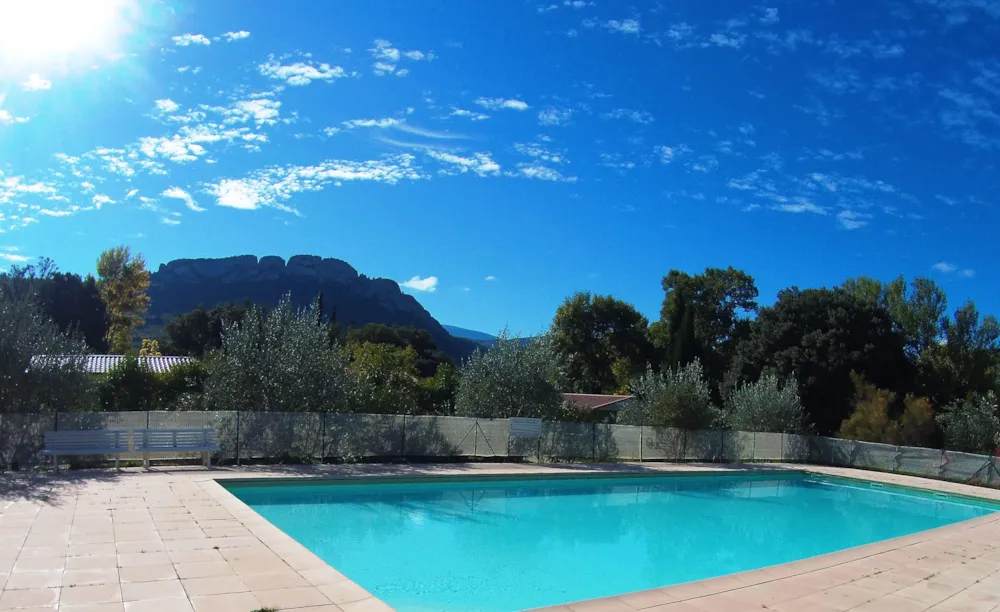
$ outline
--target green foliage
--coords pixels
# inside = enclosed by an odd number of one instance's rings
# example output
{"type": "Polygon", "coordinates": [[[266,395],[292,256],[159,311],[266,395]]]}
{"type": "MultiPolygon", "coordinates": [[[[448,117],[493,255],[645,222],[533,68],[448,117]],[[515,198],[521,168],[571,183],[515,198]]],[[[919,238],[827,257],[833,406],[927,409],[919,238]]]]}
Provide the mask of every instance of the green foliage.
{"type": "Polygon", "coordinates": [[[315,306],[296,311],[287,295],[274,309],[266,313],[260,308],[251,306],[242,322],[226,322],[223,329],[221,352],[215,360],[205,385],[206,403],[211,409],[287,412],[311,411],[318,412],[343,410],[346,406],[348,383],[346,368],[347,356],[337,347],[330,347],[326,326],[317,325],[315,306]]]}
{"type": "Polygon", "coordinates": [[[739,386],[727,395],[727,418],[730,427],[735,430],[798,434],[805,433],[808,429],[805,413],[794,384],[791,380],[781,384],[777,376],[770,374],[765,374],[756,382],[739,386]]]}
{"type": "Polygon", "coordinates": [[[945,406],[944,412],[936,417],[943,430],[946,448],[958,451],[993,455],[1000,444],[1000,419],[997,412],[997,399],[995,394],[991,391],[984,394],[971,396],[962,401],[945,406]]]}
{"type": "Polygon", "coordinates": [[[504,330],[499,336],[494,346],[485,351],[479,349],[462,365],[455,405],[457,415],[489,418],[532,417],[548,418],[556,413],[562,405],[562,396],[558,386],[558,371],[555,365],[554,352],[547,337],[536,338],[525,344],[504,330]]]}
{"type": "Polygon", "coordinates": [[[714,405],[700,361],[696,360],[684,366],[655,373],[651,368],[633,382],[631,391],[635,398],[628,406],[619,413],[619,422],[625,424],[658,426],[688,429],[706,429],[724,425],[724,416],[721,410],[714,405]]]}
{"type": "MultiPolygon", "coordinates": [[[[665,294],[660,313],[660,324],[652,333],[658,344],[665,349],[679,342],[691,344],[690,340],[678,340],[675,330],[686,330],[683,324],[685,313],[681,310],[690,309],[694,328],[693,333],[698,349],[697,354],[705,366],[711,378],[721,377],[738,341],[745,333],[749,324],[746,316],[756,312],[758,291],[752,276],[740,270],[730,267],[726,269],[708,268],[701,274],[692,275],[673,269],[661,281],[665,294]]],[[[678,350],[681,361],[694,353],[693,348],[678,350]]],[[[664,354],[671,357],[673,351],[664,354]]]]}
{"type": "Polygon", "coordinates": [[[899,434],[899,444],[907,446],[927,447],[932,445],[938,434],[933,408],[929,399],[925,397],[918,397],[908,393],[904,399],[904,410],[900,419],[899,434]]]}
{"type": "Polygon", "coordinates": [[[702,351],[695,332],[696,304],[684,293],[684,289],[678,289],[675,295],[677,307],[672,312],[671,318],[667,323],[670,337],[668,363],[673,367],[683,366],[702,356],[702,351]]]}
{"type": "Polygon", "coordinates": [[[552,345],[560,364],[567,392],[594,393],[612,393],[623,390],[632,378],[644,369],[651,348],[646,335],[648,322],[632,305],[611,296],[593,295],[587,291],[569,297],[559,306],[552,323],[550,333],[552,345]]]}
{"type": "Polygon", "coordinates": [[[158,389],[157,406],[158,410],[199,410],[204,409],[203,400],[203,394],[205,383],[209,375],[210,367],[207,362],[195,360],[173,366],[165,373],[158,375],[157,385],[158,389]]]}
{"type": "Polygon", "coordinates": [[[884,389],[880,389],[868,382],[859,374],[852,372],[851,379],[855,388],[854,411],[841,425],[837,436],[843,438],[875,443],[898,444],[900,424],[891,418],[890,413],[892,405],[896,399],[896,394],[884,389]]]}
{"type": "Polygon", "coordinates": [[[439,365],[444,363],[453,364],[451,358],[438,349],[430,333],[425,330],[405,326],[377,324],[369,324],[359,328],[351,328],[346,335],[347,343],[352,345],[365,343],[384,344],[392,345],[404,349],[410,347],[415,351],[417,357],[416,366],[420,377],[430,377],[434,375],[439,365]]]}
{"type": "Polygon", "coordinates": [[[835,432],[851,412],[854,390],[849,373],[856,371],[882,388],[899,388],[913,379],[913,368],[905,353],[903,334],[894,330],[892,320],[885,309],[860,299],[843,290],[816,289],[804,290],[794,288],[780,292],[775,306],[761,309],[746,339],[739,344],[727,379],[729,387],[740,381],[755,380],[767,369],[783,379],[795,378],[809,420],[822,436],[835,432]]]}
{"type": "Polygon", "coordinates": [[[941,334],[940,321],[946,310],[947,300],[945,292],[931,279],[919,276],[908,285],[902,275],[888,284],[869,277],[860,277],[846,281],[842,286],[843,290],[861,300],[885,309],[892,318],[894,329],[904,336],[907,353],[914,358],[921,354],[924,350],[936,343],[941,334]]]}
{"type": "Polygon", "coordinates": [[[367,413],[404,414],[412,414],[416,413],[419,383],[417,377],[417,352],[411,347],[400,348],[391,344],[363,343],[349,345],[351,363],[348,369],[351,376],[351,405],[353,411],[367,413]]]}
{"type": "Polygon", "coordinates": [[[963,399],[967,394],[982,394],[998,390],[997,380],[1000,373],[1000,324],[992,314],[981,318],[974,304],[968,302],[954,312],[953,317],[942,322],[944,341],[930,345],[920,356],[918,363],[919,381],[922,390],[938,406],[947,405],[963,399]]]}
{"type": "Polygon", "coordinates": [[[227,304],[214,307],[210,310],[200,307],[169,320],[165,327],[164,349],[168,354],[201,357],[220,348],[222,344],[222,332],[226,322],[237,323],[242,321],[248,309],[247,305],[227,304]]]}
{"type": "Polygon", "coordinates": [[[10,272],[0,276],[8,291],[23,297],[31,296],[44,317],[51,319],[64,334],[79,332],[92,352],[103,353],[107,351],[106,335],[107,331],[105,307],[98,290],[96,281],[91,275],[83,278],[76,274],[60,273],[55,263],[47,258],[39,258],[36,263],[25,266],[12,266],[10,272]]]}
{"type": "Polygon", "coordinates": [[[159,392],[159,378],[150,369],[133,354],[127,355],[105,374],[98,376],[98,388],[100,409],[104,411],[135,411],[156,409],[159,392]]]}
{"type": "Polygon", "coordinates": [[[456,394],[458,389],[460,377],[460,369],[452,363],[442,363],[438,367],[434,377],[420,379],[421,392],[419,399],[419,411],[423,414],[450,414],[454,412],[456,394]]]}
{"type": "Polygon", "coordinates": [[[6,291],[0,291],[0,413],[73,411],[87,408],[91,400],[92,381],[84,370],[85,342],[77,335],[68,335],[61,332],[57,325],[43,315],[38,306],[30,297],[12,295],[6,291]]]}
{"type": "Polygon", "coordinates": [[[99,281],[97,285],[106,308],[108,323],[107,339],[111,351],[120,354],[127,352],[131,346],[132,331],[144,322],[143,317],[149,305],[149,298],[146,293],[150,283],[150,276],[145,266],[145,261],[141,254],[132,255],[129,246],[120,246],[102,252],[97,263],[99,281]]]}

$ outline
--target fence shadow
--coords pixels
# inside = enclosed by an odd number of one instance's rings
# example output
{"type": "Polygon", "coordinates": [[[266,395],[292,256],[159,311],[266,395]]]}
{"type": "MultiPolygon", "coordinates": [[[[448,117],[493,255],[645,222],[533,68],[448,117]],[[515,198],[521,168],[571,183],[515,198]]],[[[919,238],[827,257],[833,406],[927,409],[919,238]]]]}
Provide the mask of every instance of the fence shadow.
{"type": "Polygon", "coordinates": [[[95,483],[110,485],[119,481],[124,473],[110,470],[87,470],[85,471],[33,472],[28,471],[0,473],[0,501],[29,501],[54,506],[60,506],[74,501],[76,495],[95,483]]]}

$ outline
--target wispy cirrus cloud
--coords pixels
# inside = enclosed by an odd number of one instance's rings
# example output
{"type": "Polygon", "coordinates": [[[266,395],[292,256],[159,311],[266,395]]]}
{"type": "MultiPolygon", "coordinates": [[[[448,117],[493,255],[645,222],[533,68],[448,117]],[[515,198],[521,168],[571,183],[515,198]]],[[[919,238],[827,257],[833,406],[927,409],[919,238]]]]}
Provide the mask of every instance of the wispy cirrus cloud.
{"type": "Polygon", "coordinates": [[[470,110],[453,107],[449,116],[453,116],[467,118],[473,121],[477,121],[489,119],[489,115],[470,110]]]}
{"type": "Polygon", "coordinates": [[[180,200],[191,210],[195,212],[204,212],[206,209],[198,205],[187,191],[177,187],[170,187],[162,192],[160,196],[167,198],[180,200]]]}
{"type": "Polygon", "coordinates": [[[604,27],[613,32],[631,35],[638,35],[642,30],[639,20],[635,18],[628,18],[630,19],[616,20],[610,20],[605,23],[604,27]]]}
{"type": "Polygon", "coordinates": [[[941,261],[932,265],[931,269],[944,275],[961,277],[966,278],[971,278],[975,276],[975,271],[968,268],[963,268],[953,263],[941,261]]]}
{"type": "Polygon", "coordinates": [[[389,41],[385,39],[377,39],[373,42],[373,46],[369,51],[375,61],[372,65],[373,73],[377,76],[393,75],[398,76],[406,76],[409,72],[407,68],[398,69],[398,64],[403,61],[433,61],[436,56],[431,50],[427,52],[416,50],[403,51],[396,47],[389,41]]]}
{"type": "Polygon", "coordinates": [[[413,276],[413,277],[406,281],[399,283],[400,287],[414,291],[431,293],[436,292],[436,290],[439,280],[436,276],[429,276],[425,278],[419,276],[413,276]]]}
{"type": "Polygon", "coordinates": [[[525,102],[519,99],[489,98],[481,97],[475,100],[475,103],[489,110],[496,110],[507,109],[521,111],[527,110],[530,106],[525,102]]]}
{"type": "Polygon", "coordinates": [[[565,125],[572,120],[573,110],[568,108],[563,108],[549,107],[539,112],[538,117],[539,124],[545,126],[554,126],[565,125]]]}
{"type": "Polygon", "coordinates": [[[643,125],[653,123],[655,119],[652,114],[645,111],[625,108],[616,108],[602,114],[602,117],[606,119],[626,120],[643,125]]]}
{"type": "Polygon", "coordinates": [[[499,164],[493,160],[489,153],[474,153],[468,156],[432,149],[428,149],[425,154],[447,166],[438,172],[444,174],[462,174],[470,172],[482,177],[499,175],[501,168],[499,164]]]}
{"type": "Polygon", "coordinates": [[[395,118],[382,118],[380,119],[358,119],[343,121],[342,125],[349,129],[360,128],[386,128],[398,125],[403,121],[395,118]]]}
{"type": "Polygon", "coordinates": [[[837,215],[837,219],[839,226],[843,229],[850,230],[859,229],[867,225],[871,216],[871,214],[861,213],[851,210],[842,210],[837,215]]]}
{"type": "Polygon", "coordinates": [[[15,246],[4,246],[0,248],[0,259],[12,263],[21,263],[29,261],[30,257],[23,255],[19,253],[19,248],[15,246]]]}
{"type": "Polygon", "coordinates": [[[176,46],[183,47],[194,45],[199,45],[206,46],[211,45],[210,39],[201,34],[197,34],[185,33],[187,34],[177,35],[172,37],[172,40],[176,46]]]}

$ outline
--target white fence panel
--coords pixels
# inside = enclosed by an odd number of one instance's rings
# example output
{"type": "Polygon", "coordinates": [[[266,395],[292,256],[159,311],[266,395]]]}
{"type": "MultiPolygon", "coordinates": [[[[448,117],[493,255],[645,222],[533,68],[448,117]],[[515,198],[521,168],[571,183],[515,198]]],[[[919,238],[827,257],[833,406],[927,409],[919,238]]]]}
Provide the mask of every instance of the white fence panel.
{"type": "Polygon", "coordinates": [[[898,452],[896,471],[900,473],[930,477],[936,477],[940,474],[941,466],[944,457],[942,450],[934,449],[900,446],[898,452]]]}
{"type": "Polygon", "coordinates": [[[683,458],[684,430],[660,427],[643,427],[643,460],[679,460],[683,458]]]}
{"type": "Polygon", "coordinates": [[[810,454],[810,436],[791,434],[784,434],[783,443],[783,461],[792,462],[808,462],[810,454]]]}
{"type": "Polygon", "coordinates": [[[897,466],[897,457],[898,451],[896,446],[876,443],[856,441],[851,465],[855,467],[871,469],[881,471],[894,471],[897,466]]]}
{"type": "Polygon", "coordinates": [[[753,432],[729,431],[724,433],[723,453],[722,457],[725,462],[749,462],[753,460],[754,442],[754,436],[753,432]]]}
{"type": "MultiPolygon", "coordinates": [[[[508,456],[509,428],[509,421],[505,419],[478,419],[477,441],[475,446],[477,455],[482,457],[499,456],[508,456]]],[[[537,440],[531,440],[537,444],[537,440]]]]}
{"type": "Polygon", "coordinates": [[[723,430],[689,430],[684,437],[684,459],[692,461],[709,462],[721,461],[723,441],[723,430]]]}
{"type": "Polygon", "coordinates": [[[823,464],[838,466],[850,466],[854,453],[855,441],[841,439],[815,436],[812,440],[812,450],[815,455],[811,454],[811,459],[823,464]]]}
{"type": "Polygon", "coordinates": [[[326,416],[326,443],[325,456],[347,459],[376,456],[397,456],[402,454],[403,433],[403,417],[398,415],[352,414],[331,414],[326,416]]]}
{"type": "Polygon", "coordinates": [[[753,432],[753,459],[756,461],[771,461],[778,462],[783,460],[783,441],[782,434],[769,432],[753,432]]]}
{"type": "MultiPolygon", "coordinates": [[[[614,454],[607,457],[631,461],[639,461],[642,457],[641,449],[643,428],[639,426],[620,425],[614,424],[612,425],[598,425],[599,431],[598,438],[608,438],[613,444],[614,454]]],[[[607,452],[611,452],[612,448],[610,442],[607,446],[607,452]]]]}
{"type": "Polygon", "coordinates": [[[543,457],[566,459],[578,459],[589,460],[594,458],[594,429],[592,423],[544,422],[542,431],[541,452],[543,457]]]}
{"type": "Polygon", "coordinates": [[[404,455],[430,457],[471,456],[475,454],[477,435],[475,418],[428,416],[406,416],[403,450],[404,455]]]}
{"type": "Polygon", "coordinates": [[[983,455],[963,453],[952,451],[945,451],[942,462],[940,476],[945,479],[966,482],[986,483],[988,479],[991,461],[990,457],[983,455]]]}

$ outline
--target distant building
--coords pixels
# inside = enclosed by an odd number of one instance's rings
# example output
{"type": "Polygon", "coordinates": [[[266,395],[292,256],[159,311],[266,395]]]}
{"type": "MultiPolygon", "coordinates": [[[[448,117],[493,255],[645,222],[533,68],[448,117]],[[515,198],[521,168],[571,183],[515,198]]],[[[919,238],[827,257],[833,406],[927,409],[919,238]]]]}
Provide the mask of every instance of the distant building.
{"type": "Polygon", "coordinates": [[[573,409],[587,411],[592,411],[617,412],[626,406],[625,401],[634,398],[630,395],[581,394],[573,393],[563,393],[564,406],[569,409],[573,409]]]}
{"type": "MultiPolygon", "coordinates": [[[[125,359],[125,355],[85,355],[78,357],[63,355],[38,355],[31,358],[31,365],[36,367],[40,364],[56,362],[61,364],[77,358],[83,360],[83,370],[92,374],[102,374],[108,372],[125,359]]],[[[155,373],[166,373],[175,366],[191,362],[192,358],[184,356],[139,356],[135,359],[155,373]]]]}

